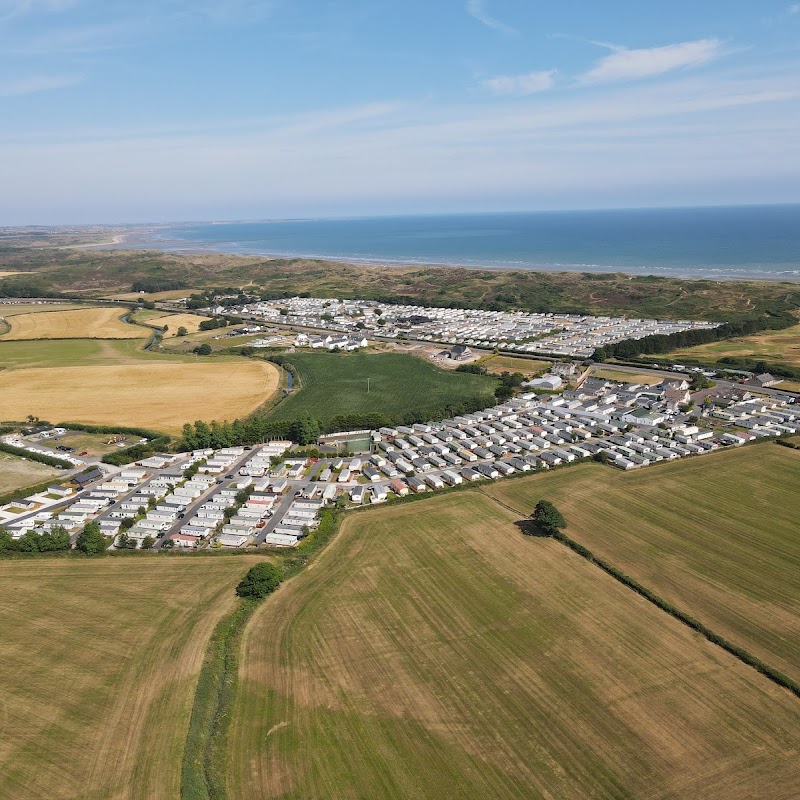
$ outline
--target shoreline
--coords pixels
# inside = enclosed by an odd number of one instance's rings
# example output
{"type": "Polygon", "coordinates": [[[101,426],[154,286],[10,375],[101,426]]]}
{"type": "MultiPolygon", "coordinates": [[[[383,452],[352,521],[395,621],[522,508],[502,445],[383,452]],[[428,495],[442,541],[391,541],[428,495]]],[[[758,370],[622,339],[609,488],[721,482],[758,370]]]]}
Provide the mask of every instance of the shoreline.
{"type": "Polygon", "coordinates": [[[744,272],[740,274],[700,267],[695,270],[668,272],[654,267],[642,266],[636,271],[631,271],[631,267],[591,264],[470,264],[432,260],[416,261],[384,258],[378,259],[350,256],[340,256],[295,252],[244,252],[218,245],[194,245],[173,240],[160,243],[151,239],[138,242],[127,234],[114,237],[118,241],[79,246],[80,250],[87,247],[167,253],[174,255],[221,255],[253,259],[281,259],[292,258],[388,269],[439,269],[444,268],[480,271],[515,272],[541,272],[607,275],[622,274],[631,279],[656,278],[686,281],[738,282],[749,283],[800,283],[800,265],[789,274],[777,274],[744,272]],[[702,274],[702,269],[708,269],[710,274],[702,274]]]}

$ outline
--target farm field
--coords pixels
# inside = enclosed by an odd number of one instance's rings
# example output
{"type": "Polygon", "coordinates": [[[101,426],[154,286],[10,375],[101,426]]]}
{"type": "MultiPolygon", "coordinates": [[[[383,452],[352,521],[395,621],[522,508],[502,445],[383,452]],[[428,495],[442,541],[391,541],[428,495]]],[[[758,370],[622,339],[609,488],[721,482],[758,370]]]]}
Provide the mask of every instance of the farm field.
{"type": "Polygon", "coordinates": [[[492,485],[487,491],[521,512],[529,513],[539,498],[553,501],[568,521],[568,535],[732,642],[800,682],[800,530],[800,494],[793,488],[800,486],[800,451],[766,443],[625,473],[592,464],[492,485]]]}
{"type": "Polygon", "coordinates": [[[17,457],[0,451],[0,494],[10,491],[34,485],[45,481],[60,474],[58,470],[40,463],[17,457]]]}
{"type": "Polygon", "coordinates": [[[0,336],[3,341],[49,339],[141,339],[150,335],[147,329],[120,321],[121,309],[100,307],[60,311],[39,311],[32,313],[15,315],[9,318],[10,331],[0,336]]]}
{"type": "Polygon", "coordinates": [[[164,338],[171,338],[176,336],[179,327],[185,327],[190,335],[199,331],[199,324],[209,318],[192,314],[166,314],[159,312],[156,316],[147,320],[148,324],[158,327],[162,327],[166,326],[169,328],[164,338]]]}
{"type": "Polygon", "coordinates": [[[123,365],[39,368],[8,370],[3,374],[3,393],[0,399],[0,419],[23,419],[32,414],[44,419],[107,425],[139,426],[177,434],[184,423],[200,419],[232,419],[248,414],[268,399],[277,389],[280,374],[275,366],[267,362],[242,360],[199,362],[190,364],[157,362],[123,365]]]}
{"type": "Polygon", "coordinates": [[[0,303],[0,317],[9,317],[22,314],[28,314],[46,311],[49,312],[67,310],[83,309],[87,306],[75,303],[49,301],[36,303],[30,302],[14,302],[0,303]]]}
{"type": "Polygon", "coordinates": [[[191,354],[177,355],[164,354],[157,351],[144,351],[142,339],[115,340],[89,339],[66,339],[62,340],[7,341],[0,340],[0,367],[14,368],[72,366],[89,366],[137,364],[165,361],[172,363],[196,363],[197,357],[191,354]]]}
{"type": "Polygon", "coordinates": [[[199,291],[198,289],[180,289],[178,290],[166,290],[161,292],[151,293],[130,292],[112,295],[110,299],[125,300],[136,300],[140,298],[156,302],[166,300],[171,300],[189,297],[190,295],[199,291]]]}
{"type": "Polygon", "coordinates": [[[551,362],[507,356],[496,355],[484,360],[478,362],[491,373],[499,374],[504,371],[515,372],[520,372],[528,376],[532,376],[537,375],[545,371],[551,366],[551,362]]]}
{"type": "Polygon", "coordinates": [[[310,416],[324,422],[337,414],[360,414],[378,412],[391,418],[443,408],[449,404],[459,404],[470,398],[481,397],[490,405],[496,382],[486,376],[449,372],[412,356],[397,354],[329,354],[295,353],[287,358],[299,371],[302,388],[277,406],[270,416],[274,419],[289,419],[310,416]],[[366,384],[369,377],[369,392],[366,384]]]}
{"type": "Polygon", "coordinates": [[[238,685],[227,750],[230,798],[458,798],[462,800],[528,798],[789,798],[795,796],[800,770],[800,707],[792,696],[691,631],[553,540],[523,536],[514,524],[518,517],[479,492],[465,492],[351,516],[316,564],[266,601],[248,624],[243,641],[238,685]]]}
{"type": "Polygon", "coordinates": [[[800,324],[783,330],[775,331],[765,331],[746,337],[721,341],[673,351],[660,358],[678,362],[684,359],[690,359],[710,363],[726,356],[747,357],[755,360],[778,361],[800,367],[800,324]]]}
{"type": "Polygon", "coordinates": [[[0,650],[0,668],[4,676],[3,705],[3,735],[0,741],[0,796],[12,800],[87,798],[178,798],[182,757],[195,685],[208,639],[217,621],[233,607],[235,585],[255,558],[146,558],[56,559],[0,562],[0,603],[4,618],[0,650]]]}

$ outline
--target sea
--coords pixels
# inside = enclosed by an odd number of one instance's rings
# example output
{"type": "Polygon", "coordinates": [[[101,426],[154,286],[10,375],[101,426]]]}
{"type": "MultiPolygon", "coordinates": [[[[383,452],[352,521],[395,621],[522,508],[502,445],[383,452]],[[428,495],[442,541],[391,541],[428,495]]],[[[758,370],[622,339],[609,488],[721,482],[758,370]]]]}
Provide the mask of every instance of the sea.
{"type": "Polygon", "coordinates": [[[357,218],[293,219],[234,222],[187,223],[139,229],[121,247],[151,248],[175,252],[218,252],[243,255],[296,256],[364,263],[418,265],[457,265],[476,268],[610,272],[690,278],[800,281],[800,204],[789,205],[511,213],[494,213],[357,218]]]}

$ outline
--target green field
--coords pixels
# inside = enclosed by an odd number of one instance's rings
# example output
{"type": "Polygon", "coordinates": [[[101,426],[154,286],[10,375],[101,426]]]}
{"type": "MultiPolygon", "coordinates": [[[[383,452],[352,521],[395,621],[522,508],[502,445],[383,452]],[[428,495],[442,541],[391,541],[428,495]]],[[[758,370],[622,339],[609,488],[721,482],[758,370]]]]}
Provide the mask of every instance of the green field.
{"type": "Polygon", "coordinates": [[[488,405],[493,404],[493,390],[497,384],[495,380],[484,376],[444,371],[418,358],[399,354],[324,354],[296,353],[286,357],[299,371],[302,388],[277,406],[270,416],[274,419],[292,419],[310,416],[323,422],[338,414],[359,414],[378,412],[395,421],[415,412],[434,412],[479,396],[488,405]]]}
{"type": "Polygon", "coordinates": [[[549,798],[794,798],[800,776],[800,708],[796,699],[553,540],[523,536],[514,523],[519,517],[478,492],[464,492],[348,517],[339,536],[313,566],[266,601],[247,626],[227,753],[229,798],[392,798],[482,800],[549,798]]]}
{"type": "Polygon", "coordinates": [[[765,443],[625,474],[592,464],[539,476],[494,484],[487,491],[523,513],[529,513],[539,498],[553,501],[568,520],[568,535],[729,640],[800,682],[800,491],[800,451],[765,443]]]}
{"type": "Polygon", "coordinates": [[[158,360],[168,360],[183,364],[197,359],[192,355],[169,355],[157,352],[143,351],[141,340],[119,340],[77,339],[73,340],[32,341],[18,341],[0,342],[0,367],[48,367],[71,366],[99,366],[158,360]]]}
{"type": "Polygon", "coordinates": [[[235,605],[233,587],[253,561],[249,558],[148,558],[56,559],[0,562],[0,603],[4,630],[0,640],[0,669],[3,675],[2,732],[0,739],[0,796],[9,800],[55,800],[71,798],[177,798],[192,698],[207,641],[216,622],[235,605]]]}

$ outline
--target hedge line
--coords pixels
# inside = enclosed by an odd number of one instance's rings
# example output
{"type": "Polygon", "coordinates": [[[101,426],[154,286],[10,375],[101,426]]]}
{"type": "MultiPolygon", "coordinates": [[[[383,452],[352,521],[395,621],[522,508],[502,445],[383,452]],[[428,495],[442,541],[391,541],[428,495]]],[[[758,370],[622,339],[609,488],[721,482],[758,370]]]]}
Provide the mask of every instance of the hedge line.
{"type": "Polygon", "coordinates": [[[23,448],[17,447],[0,442],[0,451],[15,455],[33,461],[39,462],[52,467],[67,469],[72,469],[75,465],[65,460],[59,458],[32,452],[23,448]]]}
{"type": "Polygon", "coordinates": [[[721,637],[702,623],[677,608],[614,566],[596,556],[587,548],[558,531],[552,534],[553,538],[560,542],[601,569],[619,582],[631,589],[663,611],[700,634],[709,641],[753,668],[770,680],[780,686],[787,689],[800,699],[800,685],[788,676],[768,665],[742,648],[721,637]]]}
{"type": "Polygon", "coordinates": [[[166,434],[144,428],[134,427],[97,425],[69,422],[61,422],[55,427],[62,427],[74,430],[81,430],[89,433],[110,434],[124,434],[135,435],[143,438],[154,439],[166,436],[166,434]]]}

